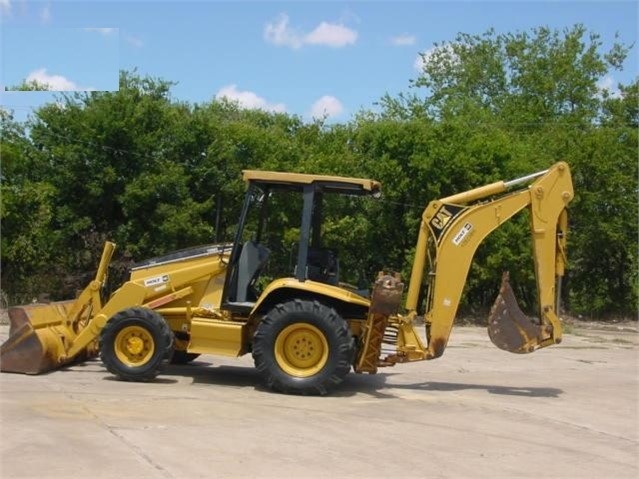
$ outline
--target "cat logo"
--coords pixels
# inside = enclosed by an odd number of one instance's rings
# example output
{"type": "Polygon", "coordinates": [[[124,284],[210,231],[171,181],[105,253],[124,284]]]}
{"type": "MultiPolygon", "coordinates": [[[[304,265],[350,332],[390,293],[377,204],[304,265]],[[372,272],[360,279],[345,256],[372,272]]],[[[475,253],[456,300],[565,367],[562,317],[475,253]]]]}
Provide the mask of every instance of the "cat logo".
{"type": "Polygon", "coordinates": [[[446,205],[443,205],[437,212],[435,216],[431,222],[432,226],[439,230],[443,230],[447,224],[453,216],[453,213],[447,209],[446,205]]]}
{"type": "Polygon", "coordinates": [[[443,204],[437,211],[429,223],[437,241],[439,240],[453,219],[463,212],[466,208],[465,207],[448,204],[443,204]]]}

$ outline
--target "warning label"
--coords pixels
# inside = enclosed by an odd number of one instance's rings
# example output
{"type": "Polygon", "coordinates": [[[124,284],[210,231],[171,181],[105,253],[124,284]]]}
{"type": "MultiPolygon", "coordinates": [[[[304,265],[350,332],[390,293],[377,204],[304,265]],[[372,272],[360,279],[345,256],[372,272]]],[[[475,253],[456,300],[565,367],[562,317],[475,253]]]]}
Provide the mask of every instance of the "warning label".
{"type": "Polygon", "coordinates": [[[452,240],[453,244],[454,244],[458,246],[470,232],[473,228],[472,224],[468,223],[465,223],[457,234],[456,233],[452,240]]]}
{"type": "Polygon", "coordinates": [[[164,275],[160,276],[154,277],[144,280],[144,285],[145,287],[149,287],[166,283],[169,281],[169,275],[164,275]]]}

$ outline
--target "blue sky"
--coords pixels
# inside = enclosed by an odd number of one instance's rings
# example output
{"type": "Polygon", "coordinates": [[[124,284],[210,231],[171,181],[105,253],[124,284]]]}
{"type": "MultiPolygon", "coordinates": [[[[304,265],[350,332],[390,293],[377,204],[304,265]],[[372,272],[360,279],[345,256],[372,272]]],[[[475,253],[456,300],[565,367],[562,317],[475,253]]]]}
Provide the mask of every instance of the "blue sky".
{"type": "MultiPolygon", "coordinates": [[[[491,27],[500,33],[546,26],[562,29],[581,23],[600,35],[606,47],[614,41],[617,32],[620,40],[629,45],[637,41],[638,7],[635,1],[440,1],[360,1],[342,2],[206,1],[48,1],[0,0],[1,85],[16,85],[24,79],[35,79],[59,90],[117,90],[117,70],[137,68],[139,72],[179,83],[172,90],[175,99],[199,103],[223,96],[237,100],[245,107],[288,112],[308,119],[326,114],[331,121],[347,121],[360,110],[373,108],[374,103],[387,92],[393,95],[409,89],[409,80],[418,76],[419,52],[427,52],[437,42],[452,40],[458,32],[482,33],[491,27]]],[[[1,94],[0,103],[13,110],[18,119],[24,119],[32,108],[53,99],[52,93],[18,92],[1,94]]],[[[627,83],[637,76],[637,50],[634,46],[623,70],[602,81],[612,88],[617,82],[627,83]]]]}

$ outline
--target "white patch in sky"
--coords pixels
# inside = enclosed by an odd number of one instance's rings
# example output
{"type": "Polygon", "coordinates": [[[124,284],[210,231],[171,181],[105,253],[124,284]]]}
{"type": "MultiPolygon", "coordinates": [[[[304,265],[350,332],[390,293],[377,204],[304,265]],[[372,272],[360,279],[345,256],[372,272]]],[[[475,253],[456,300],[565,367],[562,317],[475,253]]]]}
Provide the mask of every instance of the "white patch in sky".
{"type": "Polygon", "coordinates": [[[315,101],[311,107],[311,117],[319,119],[338,116],[345,110],[342,104],[335,96],[325,95],[315,101]]]}
{"type": "Polygon", "coordinates": [[[391,44],[395,46],[407,46],[414,45],[416,42],[416,37],[413,35],[406,34],[402,34],[391,38],[391,44]]]}
{"type": "Polygon", "coordinates": [[[303,42],[299,33],[289,27],[289,17],[285,14],[281,14],[275,23],[267,23],[264,30],[264,38],[268,41],[279,46],[288,46],[296,49],[301,47],[303,42]]]}
{"type": "Polygon", "coordinates": [[[607,91],[609,96],[612,98],[621,98],[621,93],[618,88],[617,81],[610,75],[606,75],[597,82],[597,87],[600,93],[607,91]]]}
{"type": "Polygon", "coordinates": [[[40,9],[40,20],[42,24],[48,24],[50,23],[52,18],[51,11],[51,6],[48,2],[45,6],[40,9]]]}
{"type": "Polygon", "coordinates": [[[342,24],[325,22],[322,22],[310,32],[306,33],[300,31],[294,28],[289,25],[289,16],[283,12],[275,21],[267,23],[264,29],[264,36],[265,40],[278,46],[286,46],[294,49],[298,49],[305,45],[317,45],[338,48],[353,44],[357,41],[358,33],[342,24]]]}
{"type": "Polygon", "coordinates": [[[419,54],[416,58],[413,65],[416,70],[421,73],[423,71],[425,64],[430,62],[434,58],[436,54],[440,52],[450,57],[454,63],[457,58],[455,53],[451,44],[444,44],[446,45],[435,46],[419,54]]]}
{"type": "Polygon", "coordinates": [[[83,29],[88,32],[96,32],[106,36],[117,32],[118,30],[117,28],[105,27],[88,27],[83,29]]]}
{"type": "Polygon", "coordinates": [[[124,37],[125,41],[129,44],[136,48],[141,48],[144,46],[144,42],[139,37],[128,34],[127,33],[124,37]]]}
{"type": "Polygon", "coordinates": [[[325,45],[335,48],[339,48],[347,45],[351,45],[355,43],[358,35],[357,32],[339,24],[333,24],[325,22],[322,22],[311,32],[304,37],[304,43],[307,43],[311,45],[325,45]]]}
{"type": "Polygon", "coordinates": [[[0,13],[6,14],[9,15],[11,14],[11,4],[10,0],[0,0],[0,13]]]}
{"type": "Polygon", "coordinates": [[[225,98],[230,101],[235,102],[242,108],[249,109],[258,109],[271,112],[281,113],[286,111],[286,106],[282,103],[270,103],[265,99],[259,96],[255,92],[238,90],[236,83],[222,87],[216,94],[215,99],[221,99],[225,98]]]}
{"type": "Polygon", "coordinates": [[[30,73],[26,78],[26,82],[29,83],[34,81],[41,85],[47,86],[50,91],[80,91],[92,90],[92,88],[86,88],[78,86],[77,84],[61,75],[50,75],[45,68],[41,68],[30,73]]]}
{"type": "Polygon", "coordinates": [[[360,24],[361,22],[361,18],[356,14],[352,11],[348,9],[344,9],[340,15],[339,22],[343,24],[344,23],[353,23],[360,24]]]}

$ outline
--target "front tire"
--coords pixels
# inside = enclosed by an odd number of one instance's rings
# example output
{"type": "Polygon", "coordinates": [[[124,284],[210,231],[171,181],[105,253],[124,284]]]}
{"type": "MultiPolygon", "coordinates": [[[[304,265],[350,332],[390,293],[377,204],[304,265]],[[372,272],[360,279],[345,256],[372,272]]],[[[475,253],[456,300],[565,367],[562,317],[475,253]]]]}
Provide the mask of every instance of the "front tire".
{"type": "Polygon", "coordinates": [[[100,356],[108,371],[122,380],[144,382],[153,380],[166,366],[170,360],[173,350],[173,334],[163,317],[156,312],[147,308],[139,307],[134,307],[122,311],[113,316],[106,324],[101,333],[99,342],[100,356]]]}
{"type": "Polygon", "coordinates": [[[354,352],[354,342],[351,337],[347,324],[335,310],[315,301],[295,300],[276,305],[261,321],[254,336],[253,356],[257,370],[271,389],[279,392],[310,395],[325,394],[342,382],[350,369],[354,352]]]}

